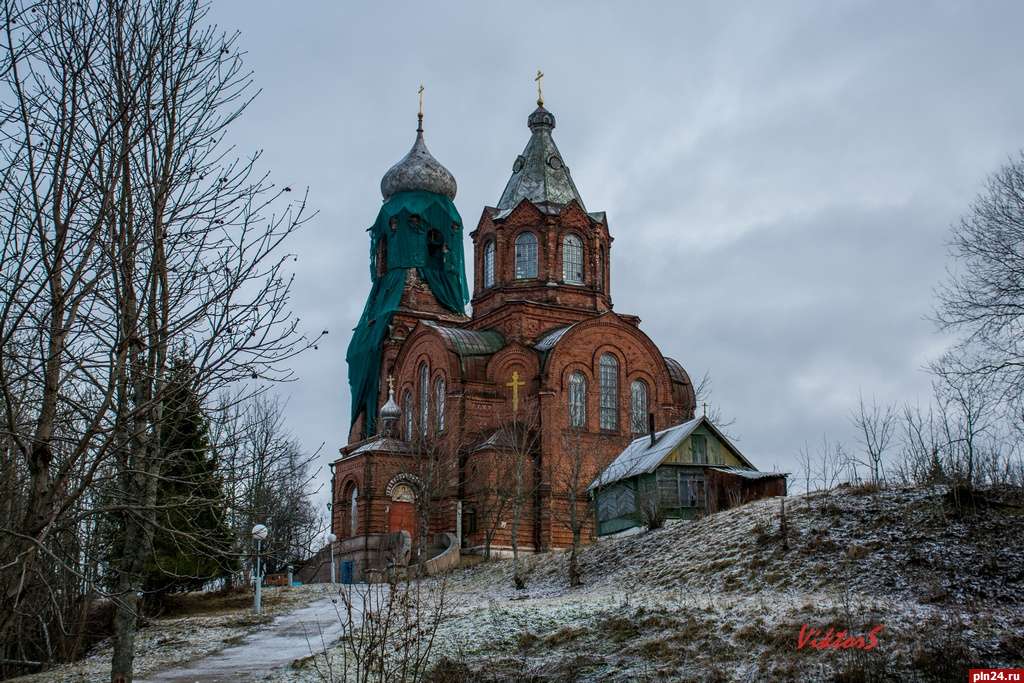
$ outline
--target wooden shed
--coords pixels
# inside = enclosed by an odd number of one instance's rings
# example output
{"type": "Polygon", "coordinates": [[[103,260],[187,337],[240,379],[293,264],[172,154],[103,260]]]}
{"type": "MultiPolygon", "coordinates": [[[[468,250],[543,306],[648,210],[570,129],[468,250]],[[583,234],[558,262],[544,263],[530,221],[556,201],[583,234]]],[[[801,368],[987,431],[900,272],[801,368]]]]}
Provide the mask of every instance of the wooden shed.
{"type": "Polygon", "coordinates": [[[710,420],[702,416],[634,440],[597,476],[588,489],[595,502],[598,535],[606,535],[645,525],[651,515],[667,518],[691,519],[706,513],[718,511],[758,498],[786,494],[786,474],[758,471],[753,465],[710,420]]]}

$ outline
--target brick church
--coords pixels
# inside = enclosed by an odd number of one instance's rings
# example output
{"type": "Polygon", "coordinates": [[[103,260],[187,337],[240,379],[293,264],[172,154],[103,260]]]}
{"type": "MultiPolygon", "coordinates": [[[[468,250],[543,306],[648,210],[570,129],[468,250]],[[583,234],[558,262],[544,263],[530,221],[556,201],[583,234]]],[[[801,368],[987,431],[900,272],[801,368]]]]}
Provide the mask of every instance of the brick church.
{"type": "Polygon", "coordinates": [[[426,549],[440,533],[458,539],[462,552],[507,551],[514,543],[524,553],[566,547],[572,539],[570,500],[576,499],[586,541],[594,536],[593,512],[587,513],[586,488],[601,470],[654,425],[666,427],[694,419],[695,399],[693,383],[679,361],[665,356],[641,328],[639,317],[613,310],[613,238],[606,213],[588,209],[553,138],[556,120],[538,96],[538,107],[526,119],[530,135],[495,206],[484,207],[471,237],[473,248],[472,298],[465,273],[463,223],[455,208],[456,180],[431,154],[424,143],[422,111],[413,148],[382,179],[383,206],[370,230],[370,294],[347,353],[352,403],[350,438],[332,467],[332,526],[344,554],[376,546],[386,536],[402,530],[426,549]]]}

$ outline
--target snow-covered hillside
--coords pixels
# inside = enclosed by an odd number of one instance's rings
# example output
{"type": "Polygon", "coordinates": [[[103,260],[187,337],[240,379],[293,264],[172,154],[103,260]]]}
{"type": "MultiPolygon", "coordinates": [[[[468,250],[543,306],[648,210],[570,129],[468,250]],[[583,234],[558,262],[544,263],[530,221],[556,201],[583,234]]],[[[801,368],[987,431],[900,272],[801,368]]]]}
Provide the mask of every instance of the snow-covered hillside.
{"type": "Polygon", "coordinates": [[[566,555],[550,554],[529,558],[529,590],[517,593],[512,587],[510,560],[486,564],[454,574],[449,585],[459,604],[457,617],[447,624],[441,644],[455,671],[472,672],[470,680],[577,680],[628,681],[874,680],[885,671],[914,670],[919,680],[967,680],[959,670],[963,664],[1020,664],[1024,659],[1024,513],[1019,490],[989,491],[968,500],[956,500],[947,487],[874,491],[847,489],[786,499],[787,536],[780,535],[780,498],[760,501],[694,522],[600,543],[583,551],[584,588],[566,588],[566,555]],[[874,650],[798,648],[800,632],[825,636],[830,628],[860,637],[882,624],[874,650]]]}

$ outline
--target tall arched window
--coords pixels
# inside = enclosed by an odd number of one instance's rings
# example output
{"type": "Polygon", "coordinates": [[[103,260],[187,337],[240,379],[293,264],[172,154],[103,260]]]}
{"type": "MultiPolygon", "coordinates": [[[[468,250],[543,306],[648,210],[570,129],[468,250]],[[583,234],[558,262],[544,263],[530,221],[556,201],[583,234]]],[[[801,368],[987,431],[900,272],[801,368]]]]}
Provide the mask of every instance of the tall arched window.
{"type": "Polygon", "coordinates": [[[601,356],[599,363],[600,409],[600,429],[605,430],[618,430],[618,362],[614,355],[607,353],[601,356]]]}
{"type": "Polygon", "coordinates": [[[570,426],[576,428],[581,428],[585,426],[586,420],[586,379],[582,373],[578,372],[573,372],[569,379],[568,404],[569,410],[570,426]]]}
{"type": "Polygon", "coordinates": [[[533,233],[525,232],[519,235],[515,241],[515,275],[516,279],[529,279],[538,277],[538,245],[537,238],[533,233]]]}
{"type": "Polygon", "coordinates": [[[436,427],[437,432],[443,432],[445,428],[446,410],[446,383],[444,377],[439,377],[435,382],[435,405],[436,427]]]}
{"type": "Polygon", "coordinates": [[[638,379],[633,381],[631,385],[631,425],[633,434],[640,434],[645,432],[647,428],[648,402],[648,391],[647,384],[642,380],[638,379]]]}
{"type": "Polygon", "coordinates": [[[402,403],[404,434],[405,441],[411,441],[414,433],[413,426],[413,404],[412,393],[408,388],[403,392],[402,403]]]}
{"type": "Polygon", "coordinates": [[[494,240],[490,240],[485,245],[483,255],[483,287],[488,288],[494,286],[495,280],[495,264],[496,246],[494,240]]]}
{"type": "Polygon", "coordinates": [[[429,403],[430,397],[429,374],[429,367],[425,362],[419,366],[419,407],[420,411],[419,418],[420,436],[427,437],[429,426],[429,403]]]}
{"type": "Polygon", "coordinates": [[[350,501],[350,536],[356,536],[358,528],[358,490],[354,485],[351,490],[350,501]]]}
{"type": "Polygon", "coordinates": [[[563,270],[563,281],[567,283],[582,284],[584,276],[583,269],[584,258],[583,257],[583,245],[581,239],[577,236],[573,234],[567,234],[563,240],[563,252],[562,256],[563,270]]]}

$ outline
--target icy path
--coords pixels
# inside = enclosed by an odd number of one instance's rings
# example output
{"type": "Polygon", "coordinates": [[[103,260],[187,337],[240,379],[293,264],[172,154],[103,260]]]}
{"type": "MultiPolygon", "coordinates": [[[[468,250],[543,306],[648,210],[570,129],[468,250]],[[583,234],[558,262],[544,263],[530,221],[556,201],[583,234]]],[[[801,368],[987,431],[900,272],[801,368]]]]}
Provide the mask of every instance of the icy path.
{"type": "MultiPolygon", "coordinates": [[[[221,683],[258,680],[273,670],[290,665],[292,661],[321,652],[336,641],[342,630],[335,604],[328,595],[290,613],[279,616],[268,626],[245,637],[243,641],[200,659],[138,679],[136,683],[221,683]]],[[[358,599],[361,591],[352,591],[353,599],[358,599]]]]}

